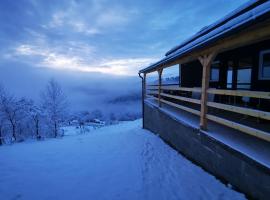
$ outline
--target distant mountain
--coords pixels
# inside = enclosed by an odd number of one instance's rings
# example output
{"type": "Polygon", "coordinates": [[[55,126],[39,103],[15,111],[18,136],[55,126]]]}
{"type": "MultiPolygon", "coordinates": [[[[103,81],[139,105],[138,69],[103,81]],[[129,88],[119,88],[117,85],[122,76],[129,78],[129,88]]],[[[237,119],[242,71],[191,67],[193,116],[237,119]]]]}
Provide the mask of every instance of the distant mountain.
{"type": "Polygon", "coordinates": [[[179,84],[179,76],[175,76],[177,77],[170,77],[163,79],[162,80],[162,84],[179,84]]]}
{"type": "Polygon", "coordinates": [[[131,93],[133,94],[129,94],[116,97],[108,101],[108,103],[113,104],[125,103],[139,101],[141,100],[141,94],[139,93],[131,93]]]}
{"type": "MultiPolygon", "coordinates": [[[[162,84],[179,84],[179,76],[174,76],[176,77],[170,77],[162,78],[162,84]]],[[[154,80],[156,81],[152,81],[150,84],[158,84],[158,80],[154,80]]]]}

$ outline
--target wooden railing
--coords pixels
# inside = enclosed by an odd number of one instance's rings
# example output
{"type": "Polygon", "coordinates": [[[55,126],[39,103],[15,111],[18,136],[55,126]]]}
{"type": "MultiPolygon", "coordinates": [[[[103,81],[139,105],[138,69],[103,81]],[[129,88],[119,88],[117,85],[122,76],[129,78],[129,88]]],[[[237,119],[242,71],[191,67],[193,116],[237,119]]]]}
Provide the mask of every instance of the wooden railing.
{"type": "MultiPolygon", "coordinates": [[[[176,103],[172,100],[177,100],[197,105],[201,104],[201,99],[196,99],[188,97],[172,94],[169,93],[172,91],[182,91],[194,93],[201,93],[201,88],[194,88],[180,87],[177,85],[161,85],[160,87],[157,85],[148,85],[146,88],[147,97],[153,98],[159,102],[159,104],[162,103],[166,104],[185,111],[199,116],[201,117],[200,111],[193,108],[176,103]]],[[[265,131],[261,130],[245,125],[217,116],[207,113],[205,118],[220,124],[240,131],[264,140],[270,142],[270,133],[265,131]]],[[[227,111],[253,117],[264,120],[270,120],[270,112],[268,112],[256,109],[238,106],[234,105],[230,105],[223,103],[219,103],[212,101],[207,101],[206,105],[211,108],[220,110],[227,111]]],[[[239,90],[225,90],[209,88],[207,91],[207,95],[216,95],[240,97],[245,97],[262,99],[266,99],[270,100],[270,92],[253,91],[239,90]]]]}

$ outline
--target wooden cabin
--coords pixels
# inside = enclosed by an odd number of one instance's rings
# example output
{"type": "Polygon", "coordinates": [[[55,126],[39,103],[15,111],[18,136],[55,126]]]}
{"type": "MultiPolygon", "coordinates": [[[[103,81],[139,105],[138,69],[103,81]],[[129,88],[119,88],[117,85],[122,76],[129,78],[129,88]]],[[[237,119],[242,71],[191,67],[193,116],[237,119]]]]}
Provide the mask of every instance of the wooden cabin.
{"type": "Polygon", "coordinates": [[[238,189],[253,198],[266,199],[270,196],[270,60],[270,1],[250,1],[218,21],[204,28],[187,40],[168,51],[161,60],[141,70],[139,74],[142,79],[143,95],[143,127],[158,134],[180,152],[216,176],[230,183],[238,189]],[[174,84],[164,84],[162,75],[165,70],[175,65],[179,65],[179,82],[174,84]],[[148,84],[147,79],[149,74],[157,73],[157,84],[148,84]]]}

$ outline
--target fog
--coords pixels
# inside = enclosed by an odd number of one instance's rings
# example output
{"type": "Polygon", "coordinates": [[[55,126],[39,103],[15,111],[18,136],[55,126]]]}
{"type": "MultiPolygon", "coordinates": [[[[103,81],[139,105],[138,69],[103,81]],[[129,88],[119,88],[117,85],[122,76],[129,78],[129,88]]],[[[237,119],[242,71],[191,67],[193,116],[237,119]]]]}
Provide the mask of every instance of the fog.
{"type": "Polygon", "coordinates": [[[59,70],[37,67],[31,67],[21,64],[20,65],[10,63],[3,63],[0,67],[1,71],[0,76],[0,83],[11,93],[18,97],[25,97],[33,99],[38,104],[40,100],[40,94],[48,82],[51,78],[55,79],[62,87],[68,98],[69,106],[71,113],[74,113],[84,111],[102,110],[103,115],[108,116],[113,113],[119,116],[129,114],[139,115],[141,111],[140,103],[141,87],[141,79],[137,76],[120,76],[98,73],[59,70]]]}

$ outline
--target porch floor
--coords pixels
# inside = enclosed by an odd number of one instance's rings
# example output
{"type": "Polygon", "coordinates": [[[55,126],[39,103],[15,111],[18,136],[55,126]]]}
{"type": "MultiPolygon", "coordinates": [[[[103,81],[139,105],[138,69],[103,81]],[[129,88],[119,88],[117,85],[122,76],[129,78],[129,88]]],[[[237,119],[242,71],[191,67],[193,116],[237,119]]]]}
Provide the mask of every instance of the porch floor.
{"type": "MultiPolygon", "coordinates": [[[[248,157],[253,160],[270,169],[270,146],[268,142],[258,139],[254,137],[233,129],[220,125],[209,120],[208,123],[208,130],[203,132],[209,136],[229,147],[235,150],[240,152],[248,157]]],[[[158,102],[153,99],[148,99],[144,101],[149,105],[153,106],[165,113],[169,115],[178,121],[199,130],[199,117],[185,111],[170,106],[163,103],[161,108],[158,107],[158,102]]]]}

